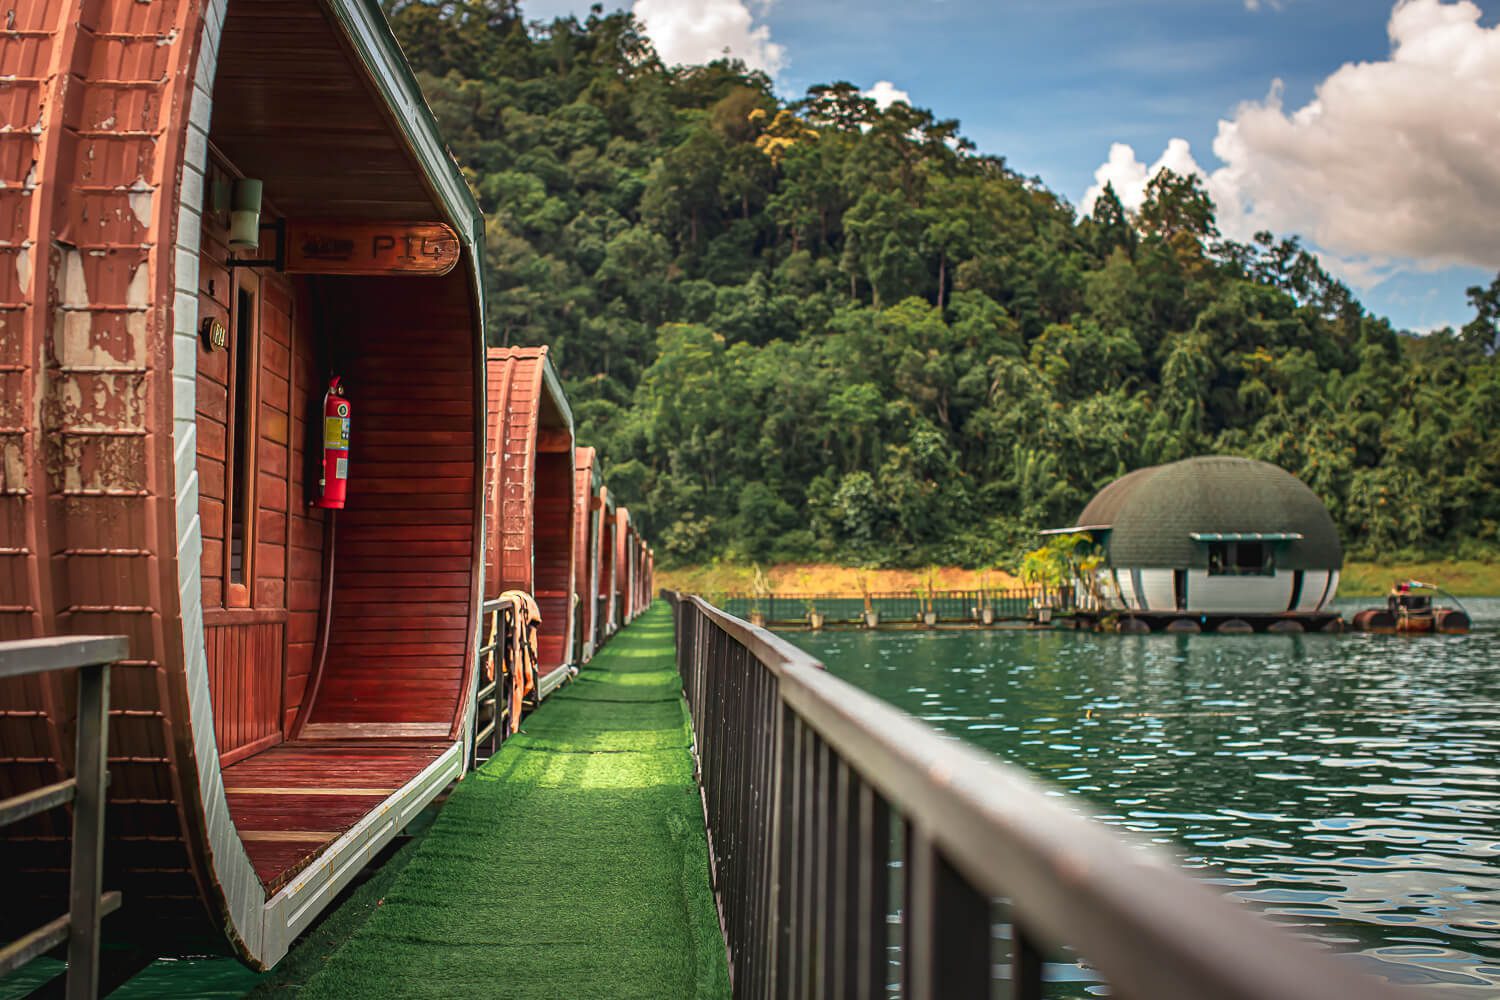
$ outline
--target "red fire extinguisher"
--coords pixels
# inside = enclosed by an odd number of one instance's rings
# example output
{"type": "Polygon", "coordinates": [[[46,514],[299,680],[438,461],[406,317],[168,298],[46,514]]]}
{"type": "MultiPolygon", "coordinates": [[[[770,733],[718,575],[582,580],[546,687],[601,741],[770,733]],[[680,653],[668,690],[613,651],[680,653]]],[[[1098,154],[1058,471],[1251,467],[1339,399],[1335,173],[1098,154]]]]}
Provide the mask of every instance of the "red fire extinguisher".
{"type": "Polygon", "coordinates": [[[317,494],[313,505],[321,508],[344,509],[347,496],[348,466],[351,405],[344,395],[340,376],[333,375],[324,397],[323,418],[323,456],[317,494]]]}

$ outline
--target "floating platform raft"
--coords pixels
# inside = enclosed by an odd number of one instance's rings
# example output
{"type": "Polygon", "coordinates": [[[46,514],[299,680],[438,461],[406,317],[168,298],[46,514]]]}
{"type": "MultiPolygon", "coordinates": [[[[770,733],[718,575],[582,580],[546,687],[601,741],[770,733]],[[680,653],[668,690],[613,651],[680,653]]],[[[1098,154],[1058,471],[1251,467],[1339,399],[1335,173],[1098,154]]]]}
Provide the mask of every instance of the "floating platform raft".
{"type": "Polygon", "coordinates": [[[1345,624],[1338,613],[1328,612],[1271,615],[1224,613],[1191,615],[1178,613],[1142,612],[1120,612],[1100,613],[1078,612],[1056,620],[1059,627],[1128,634],[1164,633],[1179,634],[1252,634],[1256,633],[1289,634],[1320,633],[1338,634],[1345,631],[1345,624]]]}

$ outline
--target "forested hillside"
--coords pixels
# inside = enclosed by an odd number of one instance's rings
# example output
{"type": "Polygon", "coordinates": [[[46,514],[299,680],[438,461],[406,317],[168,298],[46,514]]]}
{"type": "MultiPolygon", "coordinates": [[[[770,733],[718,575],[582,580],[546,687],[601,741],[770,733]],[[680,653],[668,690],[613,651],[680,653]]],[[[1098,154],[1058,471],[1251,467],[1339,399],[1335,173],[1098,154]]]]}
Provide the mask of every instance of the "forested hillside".
{"type": "Polygon", "coordinates": [[[981,564],[1012,559],[1037,527],[1070,523],[1097,486],[1134,467],[1214,451],[1272,460],[1300,476],[1329,502],[1354,553],[1489,553],[1500,545],[1500,366],[1495,359],[1500,283],[1470,291],[1477,317],[1461,330],[1410,338],[1370,314],[1294,242],[1265,234],[1246,246],[1220,238],[1211,203],[1196,180],[1160,174],[1139,214],[1129,218],[1110,191],[1090,219],[997,156],[977,155],[952,121],[898,103],[882,111],[846,82],[820,87],[788,104],[764,76],[732,63],[664,68],[632,19],[623,13],[528,24],[513,3],[385,0],[390,19],[488,218],[486,262],[492,344],[551,344],[574,403],[581,441],[601,448],[610,484],[644,522],[664,561],[739,559],[981,564]]]}

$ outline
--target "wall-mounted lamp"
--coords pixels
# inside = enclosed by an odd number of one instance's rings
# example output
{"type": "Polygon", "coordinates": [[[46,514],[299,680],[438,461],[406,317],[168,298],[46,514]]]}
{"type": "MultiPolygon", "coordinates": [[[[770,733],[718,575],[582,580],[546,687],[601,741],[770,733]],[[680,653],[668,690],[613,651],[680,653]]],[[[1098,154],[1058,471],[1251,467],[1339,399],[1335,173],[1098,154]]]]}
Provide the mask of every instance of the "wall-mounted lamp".
{"type": "Polygon", "coordinates": [[[226,266],[232,269],[239,267],[273,267],[279,271],[283,268],[285,231],[284,220],[279,219],[266,223],[261,222],[263,181],[257,179],[241,178],[222,185],[216,183],[211,191],[211,197],[215,208],[226,199],[229,216],[229,239],[230,256],[226,266]],[[238,251],[254,252],[260,249],[260,234],[266,228],[275,232],[273,256],[255,259],[236,258],[233,254],[238,251]]]}
{"type": "Polygon", "coordinates": [[[255,179],[243,178],[234,181],[231,190],[229,244],[230,249],[256,251],[259,247],[260,218],[263,187],[263,181],[255,179]]]}

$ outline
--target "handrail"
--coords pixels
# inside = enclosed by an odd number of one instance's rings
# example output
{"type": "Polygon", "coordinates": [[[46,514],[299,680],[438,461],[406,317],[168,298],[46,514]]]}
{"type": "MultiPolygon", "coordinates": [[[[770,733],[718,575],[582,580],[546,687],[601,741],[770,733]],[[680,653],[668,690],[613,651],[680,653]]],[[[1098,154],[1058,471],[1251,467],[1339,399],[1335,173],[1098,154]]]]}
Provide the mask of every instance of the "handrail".
{"type": "Polygon", "coordinates": [[[0,827],[72,801],[73,809],[69,912],[0,949],[0,977],[61,944],[68,941],[66,995],[70,1000],[92,1000],[99,992],[100,919],[119,908],[122,898],[119,892],[102,893],[102,870],[108,753],[109,664],[127,658],[129,645],[126,636],[61,636],[0,643],[0,680],[75,668],[79,669],[75,777],[0,800],[0,827]]]}
{"type": "Polygon", "coordinates": [[[855,593],[805,592],[754,593],[734,591],[713,595],[721,607],[737,607],[776,625],[806,622],[813,611],[833,621],[863,621],[866,612],[872,611],[893,622],[991,623],[1004,620],[1032,620],[1043,603],[1056,612],[1069,611],[1074,603],[1069,589],[1055,590],[1034,586],[932,590],[876,591],[855,593]]]}
{"type": "Polygon", "coordinates": [[[923,722],[826,673],[817,661],[782,639],[721,611],[698,597],[670,594],[678,629],[678,661],[694,729],[715,882],[736,996],[867,996],[882,992],[887,974],[887,910],[892,899],[901,899],[903,994],[909,1000],[990,995],[995,924],[1009,924],[1012,995],[1027,1000],[1042,997],[1043,956],[1060,947],[1075,949],[1124,997],[1316,1000],[1411,997],[1332,958],[1184,875],[1165,852],[1129,843],[1012,765],[942,735],[923,722]],[[892,856],[903,856],[898,886],[890,884],[892,856]]]}
{"type": "Polygon", "coordinates": [[[505,737],[510,715],[510,688],[512,672],[508,654],[512,624],[513,602],[505,597],[483,601],[480,620],[481,644],[476,652],[478,667],[475,677],[481,680],[486,676],[485,663],[487,657],[494,660],[494,679],[480,685],[476,693],[476,719],[470,757],[477,765],[482,747],[486,758],[494,754],[505,737]],[[490,715],[486,718],[481,714],[487,707],[490,715]]]}

